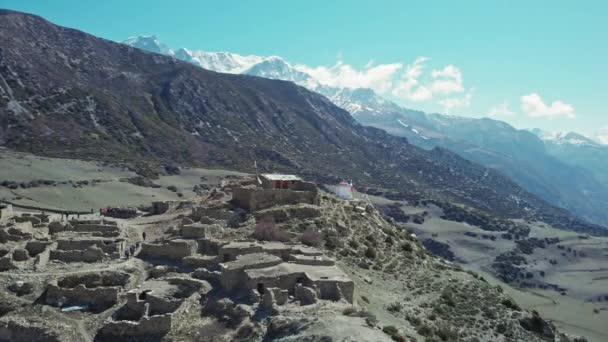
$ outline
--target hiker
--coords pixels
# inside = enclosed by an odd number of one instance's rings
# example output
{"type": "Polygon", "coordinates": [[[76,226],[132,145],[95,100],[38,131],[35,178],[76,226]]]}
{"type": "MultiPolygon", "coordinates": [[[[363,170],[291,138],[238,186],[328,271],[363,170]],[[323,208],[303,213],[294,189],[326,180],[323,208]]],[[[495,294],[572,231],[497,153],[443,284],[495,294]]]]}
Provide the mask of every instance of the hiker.
{"type": "Polygon", "coordinates": [[[143,241],[147,240],[146,239],[146,232],[144,231],[143,230],[142,235],[143,241]]]}
{"type": "Polygon", "coordinates": [[[129,250],[125,250],[125,257],[127,261],[129,258],[129,250]]]}

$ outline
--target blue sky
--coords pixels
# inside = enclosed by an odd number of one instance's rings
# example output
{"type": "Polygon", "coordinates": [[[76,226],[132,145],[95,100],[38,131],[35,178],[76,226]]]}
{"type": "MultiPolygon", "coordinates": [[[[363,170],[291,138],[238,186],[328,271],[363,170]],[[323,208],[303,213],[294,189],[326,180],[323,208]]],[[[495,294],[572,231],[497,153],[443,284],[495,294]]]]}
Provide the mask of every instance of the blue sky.
{"type": "Polygon", "coordinates": [[[349,86],[368,85],[384,95],[410,108],[476,117],[492,115],[519,127],[538,127],[548,130],[575,130],[592,135],[603,129],[608,144],[608,112],[604,102],[608,89],[608,1],[340,1],[138,1],[0,0],[0,7],[38,14],[58,24],[75,28],[112,40],[121,41],[132,35],[155,34],[168,46],[213,51],[228,51],[242,54],[279,55],[294,64],[302,64],[331,82],[349,86]]]}

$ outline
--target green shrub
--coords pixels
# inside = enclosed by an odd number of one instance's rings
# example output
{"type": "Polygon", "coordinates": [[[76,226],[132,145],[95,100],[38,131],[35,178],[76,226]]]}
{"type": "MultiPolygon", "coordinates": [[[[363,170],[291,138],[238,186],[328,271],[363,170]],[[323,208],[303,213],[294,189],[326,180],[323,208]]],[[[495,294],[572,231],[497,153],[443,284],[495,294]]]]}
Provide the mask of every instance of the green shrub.
{"type": "Polygon", "coordinates": [[[422,336],[431,336],[433,333],[433,331],[432,327],[431,327],[426,324],[423,324],[419,326],[417,330],[417,333],[422,336]]]}
{"type": "Polygon", "coordinates": [[[392,313],[396,313],[401,311],[402,309],[402,304],[398,302],[395,302],[388,305],[387,310],[388,311],[392,313]]]}
{"type": "Polygon", "coordinates": [[[370,259],[375,259],[377,255],[376,252],[376,250],[372,247],[368,247],[365,251],[365,256],[370,259]]]}

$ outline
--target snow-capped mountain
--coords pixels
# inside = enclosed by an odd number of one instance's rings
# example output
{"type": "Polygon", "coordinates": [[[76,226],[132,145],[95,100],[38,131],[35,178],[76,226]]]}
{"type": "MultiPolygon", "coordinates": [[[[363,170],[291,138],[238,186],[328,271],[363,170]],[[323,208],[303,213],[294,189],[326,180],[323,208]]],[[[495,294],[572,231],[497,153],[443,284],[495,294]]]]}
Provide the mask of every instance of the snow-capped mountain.
{"type": "Polygon", "coordinates": [[[173,56],[174,55],[174,51],[166,45],[161,42],[155,35],[144,35],[140,36],[129,37],[122,43],[144,50],[157,53],[173,56]]]}
{"type": "Polygon", "coordinates": [[[531,129],[530,131],[538,136],[542,140],[548,143],[560,145],[565,144],[594,147],[601,148],[608,148],[607,146],[602,144],[590,138],[575,132],[549,132],[538,129],[531,129]]]}
{"type": "Polygon", "coordinates": [[[299,69],[277,56],[270,56],[266,57],[254,55],[245,56],[228,52],[209,52],[200,50],[194,51],[183,48],[174,51],[161,42],[154,36],[139,36],[127,39],[122,43],[147,51],[169,55],[181,60],[194,64],[206,69],[218,72],[238,74],[244,74],[262,77],[290,81],[316,92],[323,94],[330,99],[333,103],[349,112],[355,117],[360,113],[376,115],[401,110],[399,106],[394,103],[383,98],[370,89],[360,88],[355,89],[347,88],[337,88],[324,85],[311,75],[299,69]]]}
{"type": "Polygon", "coordinates": [[[266,58],[254,55],[246,56],[242,56],[237,54],[226,52],[218,52],[194,51],[182,48],[175,53],[175,57],[181,60],[186,61],[206,69],[224,73],[228,73],[239,74],[244,72],[253,66],[264,61],[266,58]]]}
{"type": "Polygon", "coordinates": [[[527,190],[556,205],[566,208],[591,221],[608,224],[608,214],[603,209],[608,201],[608,176],[602,177],[592,170],[608,173],[608,154],[599,159],[592,157],[598,154],[589,150],[597,150],[593,144],[601,146],[586,137],[573,133],[554,136],[516,129],[504,122],[486,118],[481,119],[440,114],[430,114],[405,108],[380,96],[370,89],[337,88],[325,85],[310,74],[277,56],[244,56],[227,52],[190,51],[186,49],[172,50],[152,36],[130,38],[123,43],[156,53],[163,53],[213,71],[226,73],[243,74],[290,81],[326,96],[335,104],[347,111],[362,124],[383,129],[394,135],[405,137],[413,144],[426,148],[443,147],[451,150],[472,161],[501,171],[527,190]],[[592,195],[585,189],[596,189],[592,195]]]}

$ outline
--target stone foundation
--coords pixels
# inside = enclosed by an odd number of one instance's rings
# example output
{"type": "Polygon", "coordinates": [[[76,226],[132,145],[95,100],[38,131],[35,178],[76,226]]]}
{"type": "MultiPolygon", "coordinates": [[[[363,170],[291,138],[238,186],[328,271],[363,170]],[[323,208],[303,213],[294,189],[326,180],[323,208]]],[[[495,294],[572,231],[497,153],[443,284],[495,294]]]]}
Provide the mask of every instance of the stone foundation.
{"type": "Polygon", "coordinates": [[[304,191],[296,189],[292,190],[286,189],[269,189],[249,187],[250,188],[240,187],[233,188],[233,195],[232,202],[238,206],[251,212],[275,206],[303,203],[319,205],[319,197],[318,190],[314,184],[310,187],[306,186],[304,191]]]}
{"type": "Polygon", "coordinates": [[[197,251],[198,246],[197,241],[176,239],[178,240],[171,240],[164,243],[155,244],[149,243],[143,243],[141,251],[139,255],[142,256],[158,258],[164,258],[174,260],[180,260],[185,257],[190,256],[197,251]]]}

